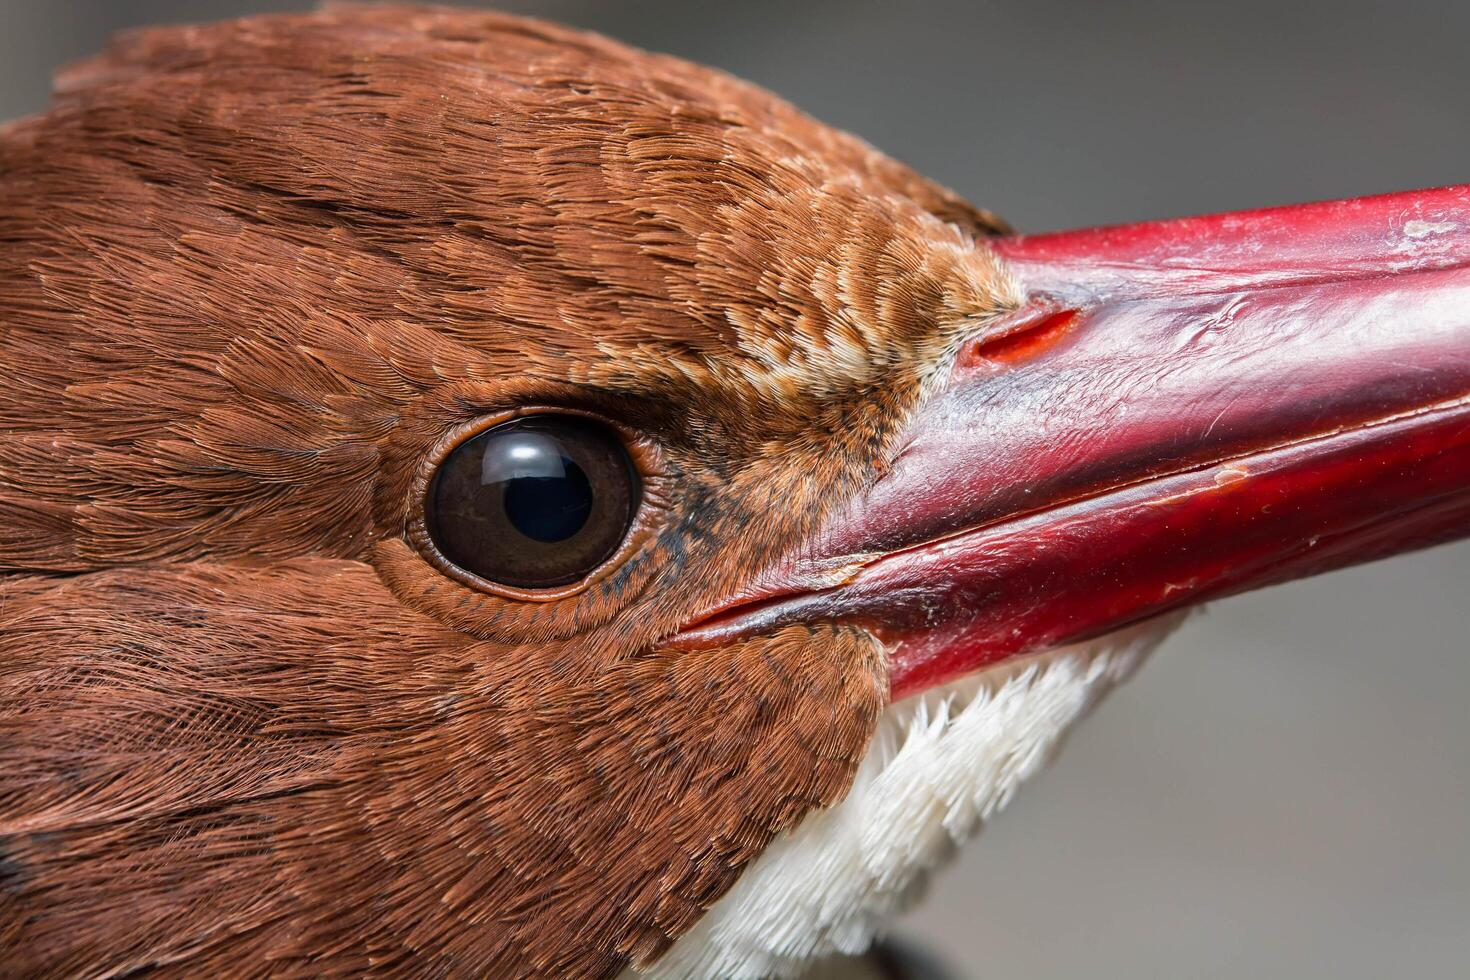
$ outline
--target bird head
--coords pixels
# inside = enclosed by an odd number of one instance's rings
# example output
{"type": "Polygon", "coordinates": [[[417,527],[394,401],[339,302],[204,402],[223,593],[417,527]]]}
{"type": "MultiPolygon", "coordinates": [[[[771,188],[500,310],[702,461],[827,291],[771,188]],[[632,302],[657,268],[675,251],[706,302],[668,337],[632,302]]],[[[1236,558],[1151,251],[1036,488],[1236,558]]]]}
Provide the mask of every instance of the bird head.
{"type": "Polygon", "coordinates": [[[1205,599],[1450,538],[1470,531],[1470,189],[1459,189],[1090,232],[1025,237],[867,146],[726,75],[531,20],[424,9],[349,9],[132,33],[61,77],[51,111],[0,132],[0,672],[0,944],[12,962],[51,972],[379,972],[392,975],[783,976],[823,951],[860,949],[940,854],[997,808],[1100,692],[1128,671],[1176,613],[1205,599]]]}

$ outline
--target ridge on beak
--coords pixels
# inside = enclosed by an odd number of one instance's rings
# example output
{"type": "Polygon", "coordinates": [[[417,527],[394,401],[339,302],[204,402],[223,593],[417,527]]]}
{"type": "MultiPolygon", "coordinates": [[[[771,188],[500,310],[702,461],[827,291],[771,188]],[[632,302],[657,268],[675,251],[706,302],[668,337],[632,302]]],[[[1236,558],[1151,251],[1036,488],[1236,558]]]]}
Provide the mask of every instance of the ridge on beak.
{"type": "Polygon", "coordinates": [[[917,410],[893,464],[863,497],[833,516],[819,536],[780,560],[751,592],[733,599],[667,641],[680,647],[722,643],[796,622],[841,621],[871,629],[889,651],[894,700],[1021,654],[1088,639],[1183,606],[1470,535],[1470,185],[1357,199],[994,241],[1029,299],[1003,338],[963,349],[945,387],[917,410]]]}

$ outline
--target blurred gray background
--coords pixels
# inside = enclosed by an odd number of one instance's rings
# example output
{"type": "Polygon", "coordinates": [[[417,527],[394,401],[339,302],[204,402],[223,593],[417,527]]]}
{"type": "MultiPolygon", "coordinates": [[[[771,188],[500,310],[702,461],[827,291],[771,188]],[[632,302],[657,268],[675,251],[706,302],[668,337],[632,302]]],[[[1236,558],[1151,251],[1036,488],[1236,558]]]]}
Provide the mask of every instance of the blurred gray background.
{"type": "MultiPolygon", "coordinates": [[[[940,880],[902,927],[974,979],[1083,977],[1470,977],[1470,544],[1448,547],[1220,603],[1192,622],[1076,735],[1062,755],[940,880]]],[[[493,4],[595,29],[645,47],[716,65],[778,91],[817,117],[850,130],[1030,231],[1470,181],[1470,3],[1086,2],[601,3],[545,0],[493,4]]],[[[309,7],[270,0],[0,0],[0,119],[40,110],[55,66],[92,52],[119,27],[309,7]]]]}

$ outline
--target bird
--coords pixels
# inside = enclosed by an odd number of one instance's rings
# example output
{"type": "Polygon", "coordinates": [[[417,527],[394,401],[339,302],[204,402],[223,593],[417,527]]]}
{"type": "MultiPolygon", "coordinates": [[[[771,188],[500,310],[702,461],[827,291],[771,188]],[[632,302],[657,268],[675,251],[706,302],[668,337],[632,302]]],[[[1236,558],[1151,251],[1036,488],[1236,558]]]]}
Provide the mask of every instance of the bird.
{"type": "Polygon", "coordinates": [[[0,132],[0,972],[14,976],[787,977],[829,953],[861,954],[947,855],[1007,801],[1079,718],[1201,601],[1470,535],[1470,186],[1029,236],[862,142],[727,74],[536,20],[474,10],[337,5],[315,12],[132,31],[58,76],[52,107],[0,132]]]}

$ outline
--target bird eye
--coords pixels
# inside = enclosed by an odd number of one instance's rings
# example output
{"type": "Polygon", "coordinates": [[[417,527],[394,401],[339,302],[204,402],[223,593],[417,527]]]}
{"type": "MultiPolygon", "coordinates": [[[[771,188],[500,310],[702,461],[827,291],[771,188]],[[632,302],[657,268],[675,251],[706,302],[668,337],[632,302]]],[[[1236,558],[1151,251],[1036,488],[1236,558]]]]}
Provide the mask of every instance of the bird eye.
{"type": "Polygon", "coordinates": [[[641,491],[639,476],[623,443],[610,429],[586,419],[567,416],[539,415],[518,419],[484,431],[454,448],[439,466],[426,497],[426,526],[432,541],[447,560],[478,577],[508,586],[538,590],[580,581],[609,558],[621,545],[637,512],[641,491]]]}

